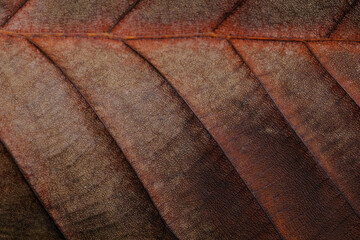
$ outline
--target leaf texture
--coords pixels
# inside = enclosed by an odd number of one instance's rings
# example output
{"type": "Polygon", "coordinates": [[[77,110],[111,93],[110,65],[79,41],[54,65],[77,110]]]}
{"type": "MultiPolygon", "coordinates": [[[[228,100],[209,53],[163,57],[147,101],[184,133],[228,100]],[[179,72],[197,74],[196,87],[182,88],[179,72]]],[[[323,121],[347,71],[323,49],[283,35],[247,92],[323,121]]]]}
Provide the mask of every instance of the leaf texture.
{"type": "Polygon", "coordinates": [[[165,80],[148,62],[141,58],[123,43],[106,40],[76,40],[68,39],[60,42],[56,39],[35,39],[36,43],[50,55],[64,70],[84,94],[112,133],[148,190],[164,219],[182,238],[201,238],[205,232],[212,232],[214,238],[237,236],[248,234],[248,238],[260,237],[272,239],[271,235],[276,235],[269,221],[259,206],[219,147],[187,106],[165,80]],[[98,86],[99,78],[92,78],[100,71],[103,75],[101,79],[102,85],[98,86]],[[88,60],[89,56],[96,56],[84,65],[83,58],[88,60]],[[248,219],[247,215],[254,215],[253,219],[248,219]],[[110,108],[113,111],[103,111],[110,108]],[[267,234],[268,224],[270,229],[267,234]],[[197,226],[193,230],[191,226],[197,226]]]}
{"type": "Polygon", "coordinates": [[[118,0],[114,1],[80,0],[32,0],[16,1],[0,0],[0,196],[0,239],[286,239],[360,239],[360,110],[360,52],[359,48],[360,36],[359,1],[292,0],[288,1],[205,0],[118,0]]]}
{"type": "Polygon", "coordinates": [[[163,229],[162,223],[154,207],[147,197],[134,173],[117,146],[71,84],[67,82],[61,72],[54,66],[33,46],[24,39],[4,38],[1,45],[1,64],[4,68],[1,91],[8,97],[1,99],[2,110],[1,115],[1,135],[20,166],[29,182],[43,201],[45,206],[54,217],[66,236],[77,238],[91,238],[96,239],[108,237],[140,236],[146,234],[160,236],[163,229]],[[128,211],[132,212],[131,217],[126,216],[128,211]],[[15,73],[16,82],[12,77],[15,73]],[[5,65],[18,66],[14,68],[5,65]]]}
{"type": "Polygon", "coordinates": [[[26,238],[31,239],[63,239],[63,237],[42,207],[41,204],[28,185],[8,152],[1,143],[0,150],[0,159],[1,163],[0,168],[1,183],[0,188],[1,194],[1,205],[0,214],[1,218],[0,225],[0,237],[3,239],[10,237],[14,239],[22,239],[26,238]]]}

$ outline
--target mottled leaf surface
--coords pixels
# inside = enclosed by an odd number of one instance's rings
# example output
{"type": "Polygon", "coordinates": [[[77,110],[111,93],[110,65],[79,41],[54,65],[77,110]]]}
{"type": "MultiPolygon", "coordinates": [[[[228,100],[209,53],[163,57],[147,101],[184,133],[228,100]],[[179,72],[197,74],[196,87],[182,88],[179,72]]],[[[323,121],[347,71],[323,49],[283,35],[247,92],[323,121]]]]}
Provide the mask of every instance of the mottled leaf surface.
{"type": "Polygon", "coordinates": [[[133,238],[150,238],[152,234],[154,239],[162,234],[163,227],[157,212],[146,195],[137,178],[117,146],[104,127],[85,103],[72,85],[68,82],[57,68],[47,60],[45,56],[37,49],[24,39],[1,37],[1,60],[2,72],[1,91],[0,136],[6,143],[30,183],[41,198],[45,206],[57,222],[67,237],[74,238],[89,238],[93,239],[129,236],[133,238]]]}
{"type": "Polygon", "coordinates": [[[212,239],[245,237],[251,239],[275,239],[276,232],[250,192],[216,143],[206,131],[194,114],[167,83],[164,78],[157,73],[151,65],[135,53],[122,42],[106,40],[74,40],[69,38],[64,40],[52,39],[35,39],[36,43],[50,55],[64,70],[94,107],[131,162],[159,209],[165,220],[180,238],[187,239],[201,238],[212,239]],[[101,78],[92,78],[100,72],[102,73],[101,78]],[[91,61],[82,62],[92,56],[91,61]]]}
{"type": "Polygon", "coordinates": [[[249,184],[261,202],[287,238],[299,236],[306,238],[312,238],[320,234],[328,239],[337,239],[341,230],[351,231],[354,226],[356,230],[348,235],[357,236],[359,229],[355,227],[360,223],[356,215],[334,184],[326,175],[309,151],[286,121],[269,97],[260,82],[250,70],[248,65],[239,57],[229,43],[224,40],[216,40],[182,39],[178,40],[131,41],[131,44],[145,54],[164,74],[180,92],[193,108],[208,129],[223,148],[240,174],[249,184]],[[328,230],[338,228],[334,233],[328,230]]]}
{"type": "Polygon", "coordinates": [[[0,239],[188,239],[360,239],[360,4],[358,0],[272,0],[213,0],[117,0],[113,1],[83,0],[30,0],[16,1],[0,0],[0,239]]]}

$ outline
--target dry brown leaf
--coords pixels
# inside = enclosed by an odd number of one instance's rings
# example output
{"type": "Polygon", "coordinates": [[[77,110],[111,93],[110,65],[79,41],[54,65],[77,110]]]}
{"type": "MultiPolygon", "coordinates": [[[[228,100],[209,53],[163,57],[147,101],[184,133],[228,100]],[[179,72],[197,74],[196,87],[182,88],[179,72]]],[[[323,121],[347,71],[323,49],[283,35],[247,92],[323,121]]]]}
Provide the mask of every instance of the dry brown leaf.
{"type": "Polygon", "coordinates": [[[292,0],[288,1],[204,0],[105,0],[38,0],[18,1],[0,0],[0,139],[2,143],[0,149],[0,239],[335,239],[360,239],[360,81],[360,4],[358,0],[292,0]]]}

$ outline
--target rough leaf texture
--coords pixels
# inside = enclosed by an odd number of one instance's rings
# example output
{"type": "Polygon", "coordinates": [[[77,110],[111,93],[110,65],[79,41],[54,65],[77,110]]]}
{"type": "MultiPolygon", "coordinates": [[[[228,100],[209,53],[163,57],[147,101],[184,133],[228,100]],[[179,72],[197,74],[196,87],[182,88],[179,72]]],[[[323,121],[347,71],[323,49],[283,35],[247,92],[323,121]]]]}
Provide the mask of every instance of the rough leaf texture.
{"type": "Polygon", "coordinates": [[[358,0],[292,0],[288,1],[238,0],[193,0],[124,0],[108,1],[86,0],[32,0],[16,1],[0,0],[0,239],[283,239],[360,239],[360,4],[358,0]]]}

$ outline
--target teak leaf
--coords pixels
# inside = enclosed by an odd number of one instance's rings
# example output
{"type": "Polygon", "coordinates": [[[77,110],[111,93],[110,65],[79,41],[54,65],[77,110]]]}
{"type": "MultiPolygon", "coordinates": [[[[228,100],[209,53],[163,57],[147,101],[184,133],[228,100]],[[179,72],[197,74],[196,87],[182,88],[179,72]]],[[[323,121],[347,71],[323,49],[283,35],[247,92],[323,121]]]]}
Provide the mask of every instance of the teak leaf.
{"type": "Polygon", "coordinates": [[[18,1],[0,0],[0,239],[299,239],[360,239],[360,4],[358,0],[277,0],[273,1],[257,0],[193,0],[78,0],[26,0],[18,1]]]}

